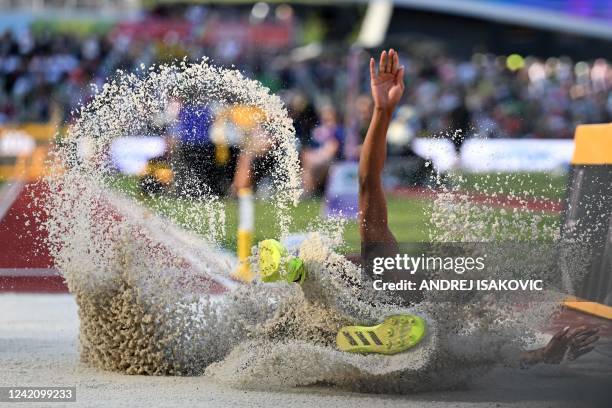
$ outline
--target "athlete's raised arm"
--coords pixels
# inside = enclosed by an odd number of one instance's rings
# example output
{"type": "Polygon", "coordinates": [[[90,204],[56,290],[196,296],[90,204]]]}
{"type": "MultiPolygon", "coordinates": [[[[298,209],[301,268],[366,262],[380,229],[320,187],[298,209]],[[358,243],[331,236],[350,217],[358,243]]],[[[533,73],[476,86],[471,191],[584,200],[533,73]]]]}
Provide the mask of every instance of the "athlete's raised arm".
{"type": "Polygon", "coordinates": [[[387,251],[391,252],[397,250],[397,243],[388,226],[387,211],[387,206],[382,183],[382,174],[386,158],[386,136],[392,115],[404,91],[404,67],[400,66],[397,52],[390,48],[389,52],[382,51],[377,69],[374,58],[370,59],[371,90],[374,103],[374,109],[371,121],[361,151],[359,165],[359,204],[360,210],[359,217],[363,260],[368,259],[370,250],[380,245],[385,246],[387,251]]]}

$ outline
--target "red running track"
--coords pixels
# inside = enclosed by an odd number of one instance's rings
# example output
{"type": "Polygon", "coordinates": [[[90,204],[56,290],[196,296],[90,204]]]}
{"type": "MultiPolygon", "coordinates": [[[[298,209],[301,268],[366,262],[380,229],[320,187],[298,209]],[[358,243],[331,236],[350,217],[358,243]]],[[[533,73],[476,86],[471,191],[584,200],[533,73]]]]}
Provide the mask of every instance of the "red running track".
{"type": "Polygon", "coordinates": [[[45,193],[45,186],[41,183],[24,184],[17,182],[4,186],[0,201],[0,291],[22,292],[67,293],[67,288],[62,278],[53,267],[53,260],[49,253],[45,242],[47,235],[41,224],[46,220],[43,209],[45,193]]]}
{"type": "MultiPolygon", "coordinates": [[[[28,184],[15,183],[5,186],[0,193],[0,292],[67,293],[68,289],[63,278],[58,274],[46,244],[47,234],[43,226],[46,219],[44,208],[47,189],[44,183],[34,183],[28,184]]],[[[216,294],[224,293],[228,288],[218,281],[200,277],[185,282],[184,286],[193,290],[216,294]]],[[[121,210],[109,201],[101,199],[96,216],[121,220],[121,210]]],[[[149,239],[144,235],[134,231],[134,239],[149,239]]],[[[161,250],[166,246],[158,243],[151,243],[161,250]]]]}
{"type": "MultiPolygon", "coordinates": [[[[453,191],[448,193],[457,201],[467,200],[472,203],[496,208],[515,209],[554,214],[560,213],[563,209],[563,204],[561,200],[548,199],[542,198],[523,198],[501,194],[491,195],[476,192],[466,191],[453,191]]],[[[441,193],[435,190],[417,187],[409,187],[405,188],[397,188],[391,193],[397,197],[403,197],[423,199],[434,199],[441,193]]]]}
{"type": "Polygon", "coordinates": [[[612,321],[583,313],[578,311],[572,310],[564,307],[563,309],[552,321],[550,326],[547,331],[551,333],[554,333],[568,326],[575,327],[584,325],[599,328],[599,336],[607,338],[612,338],[612,321]]]}

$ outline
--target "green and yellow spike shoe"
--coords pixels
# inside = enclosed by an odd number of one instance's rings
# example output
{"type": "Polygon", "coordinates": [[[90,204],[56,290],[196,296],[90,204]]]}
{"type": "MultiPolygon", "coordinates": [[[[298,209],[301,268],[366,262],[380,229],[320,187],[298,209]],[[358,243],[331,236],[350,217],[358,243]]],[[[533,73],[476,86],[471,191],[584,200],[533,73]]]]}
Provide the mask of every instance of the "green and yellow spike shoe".
{"type": "Polygon", "coordinates": [[[259,273],[262,281],[267,282],[285,281],[302,283],[306,277],[306,269],[303,260],[298,257],[288,255],[287,251],[281,243],[273,239],[268,239],[258,243],[258,259],[259,273]]]}
{"type": "Polygon", "coordinates": [[[374,326],[346,326],[340,329],[337,335],[336,342],[338,349],[342,351],[348,352],[369,354],[373,353],[390,355],[402,352],[416,345],[424,338],[426,331],[426,325],[424,320],[418,316],[407,314],[387,317],[382,324],[374,326]]]}

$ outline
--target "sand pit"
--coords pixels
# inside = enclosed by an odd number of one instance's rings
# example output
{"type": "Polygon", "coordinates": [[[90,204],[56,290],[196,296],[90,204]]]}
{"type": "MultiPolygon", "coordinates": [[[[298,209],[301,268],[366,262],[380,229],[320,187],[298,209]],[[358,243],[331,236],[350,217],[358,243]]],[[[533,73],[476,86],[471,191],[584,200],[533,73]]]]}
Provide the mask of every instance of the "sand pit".
{"type": "Polygon", "coordinates": [[[488,376],[476,379],[469,387],[451,391],[402,395],[378,395],[347,392],[331,386],[319,386],[270,392],[258,391],[238,391],[208,376],[191,377],[126,375],[93,368],[79,361],[78,320],[76,301],[72,295],[29,295],[0,293],[0,336],[0,363],[4,371],[0,378],[0,386],[39,385],[77,386],[77,402],[65,404],[56,403],[52,406],[81,407],[104,407],[109,406],[154,407],[202,406],[219,407],[265,407],[270,408],[291,406],[368,407],[374,406],[432,408],[460,407],[464,408],[489,407],[569,407],[602,408],[607,407],[612,396],[609,391],[609,379],[612,374],[612,342],[600,344],[601,353],[587,355],[584,358],[560,367],[545,367],[529,370],[519,370],[498,367],[489,372],[488,376]]]}
{"type": "MultiPolygon", "coordinates": [[[[236,71],[217,68],[205,62],[153,68],[141,75],[123,74],[103,88],[90,104],[83,107],[67,139],[57,146],[54,158],[63,171],[48,177],[47,207],[50,250],[78,305],[80,322],[79,345],[81,361],[90,367],[132,375],[173,376],[203,376],[243,389],[285,390],[292,387],[327,384],[355,391],[405,393],[453,389],[485,374],[498,365],[517,366],[520,349],[538,345],[534,323],[547,319],[555,309],[540,301],[537,308],[525,305],[530,313],[517,313],[510,304],[476,295],[469,303],[455,303],[453,298],[430,298],[415,306],[405,308],[381,292],[374,292],[359,268],[335,251],[342,242],[342,223],[317,223],[300,247],[300,255],[307,265],[309,277],[302,287],[295,284],[228,284],[234,266],[218,243],[226,216],[220,200],[205,187],[198,186],[198,206],[191,206],[182,226],[202,232],[199,237],[181,230],[162,215],[172,215],[173,206],[165,206],[161,216],[143,210],[136,197],[122,197],[110,191],[116,173],[106,159],[110,142],[121,136],[165,132],[156,120],[175,99],[204,107],[244,105],[255,106],[266,114],[261,129],[270,140],[276,165],[272,175],[273,190],[268,199],[275,204],[279,237],[289,234],[293,222],[287,210],[300,198],[300,171],[292,124],[280,100],[257,82],[249,80],[236,71]],[[337,352],[333,340],[338,328],[347,324],[373,324],[396,313],[415,313],[427,320],[428,330],[425,340],[409,352],[391,356],[367,356],[337,352]],[[74,155],[84,145],[88,154],[80,158],[74,155]]],[[[442,193],[432,207],[432,241],[495,241],[499,236],[510,237],[520,217],[508,220],[467,201],[447,200],[442,193]]],[[[555,228],[540,230],[525,219],[518,230],[554,238],[555,228]]],[[[191,198],[195,187],[187,184],[186,190],[174,191],[173,204],[191,198]]]]}

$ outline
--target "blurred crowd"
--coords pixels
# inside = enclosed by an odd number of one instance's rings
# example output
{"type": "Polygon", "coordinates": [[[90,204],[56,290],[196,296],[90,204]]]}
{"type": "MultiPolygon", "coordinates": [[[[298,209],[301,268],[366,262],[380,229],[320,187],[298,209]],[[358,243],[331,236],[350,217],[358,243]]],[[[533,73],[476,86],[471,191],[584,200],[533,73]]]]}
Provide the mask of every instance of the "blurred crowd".
{"type": "MultiPolygon", "coordinates": [[[[347,47],[328,48],[311,45],[296,47],[296,39],[273,49],[239,45],[236,41],[221,41],[214,45],[206,44],[189,34],[185,37],[168,35],[154,41],[123,34],[84,35],[26,31],[0,34],[0,124],[56,120],[70,121],[74,109],[92,98],[95,85],[99,87],[118,69],[129,70],[178,57],[193,60],[209,55],[218,64],[235,66],[283,97],[295,122],[296,129],[303,151],[304,166],[318,168],[323,157],[327,161],[341,157],[346,135],[354,130],[363,138],[371,107],[368,92],[367,53],[358,56],[359,68],[349,74],[347,47]]],[[[542,59],[512,55],[507,57],[476,53],[469,59],[458,59],[439,51],[423,55],[400,47],[401,62],[406,68],[406,92],[390,133],[390,142],[402,148],[415,136],[446,135],[459,147],[465,137],[570,138],[577,124],[612,122],[612,67],[607,60],[573,61],[567,57],[542,59]]],[[[173,18],[189,22],[191,28],[226,18],[197,7],[173,18]]],[[[281,10],[260,10],[259,20],[275,19],[292,28],[298,24],[290,9],[281,10]]],[[[253,12],[244,16],[232,14],[231,19],[253,24],[253,12]]]]}

